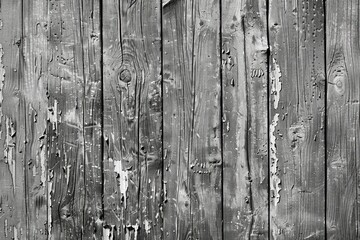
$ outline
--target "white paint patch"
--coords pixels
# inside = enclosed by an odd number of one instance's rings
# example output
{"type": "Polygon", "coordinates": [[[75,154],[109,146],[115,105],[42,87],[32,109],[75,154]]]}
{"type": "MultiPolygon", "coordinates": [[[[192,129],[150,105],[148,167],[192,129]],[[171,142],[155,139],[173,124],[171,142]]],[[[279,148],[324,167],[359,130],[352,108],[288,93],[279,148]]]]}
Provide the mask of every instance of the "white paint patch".
{"type": "Polygon", "coordinates": [[[15,167],[15,160],[13,157],[13,156],[15,153],[15,144],[13,141],[13,137],[15,136],[16,132],[13,126],[13,123],[10,118],[7,117],[6,120],[6,135],[4,153],[5,158],[6,156],[5,162],[9,165],[9,169],[12,176],[12,181],[14,189],[15,187],[16,174],[15,167]]]}
{"type": "Polygon", "coordinates": [[[279,160],[278,159],[276,153],[277,155],[276,142],[276,138],[274,134],[279,119],[279,115],[280,114],[276,113],[272,122],[270,126],[270,156],[271,162],[270,171],[271,175],[270,179],[270,190],[274,193],[274,197],[275,199],[274,204],[275,206],[279,203],[280,199],[280,195],[279,193],[281,189],[280,185],[281,181],[279,177],[278,176],[277,168],[278,168],[277,164],[279,160]]]}
{"type": "Polygon", "coordinates": [[[52,213],[51,215],[52,207],[52,201],[51,197],[52,189],[52,184],[53,172],[51,171],[49,171],[48,182],[48,216],[47,222],[48,226],[48,233],[49,239],[53,239],[52,232],[52,213]]]}
{"type": "Polygon", "coordinates": [[[143,223],[144,223],[146,233],[149,234],[150,234],[151,226],[151,221],[148,221],[146,218],[143,223]]]}
{"type": "MultiPolygon", "coordinates": [[[[115,160],[114,163],[114,169],[115,173],[117,173],[119,177],[118,179],[120,187],[120,192],[124,198],[124,206],[126,210],[126,203],[127,195],[126,195],[128,187],[128,172],[122,170],[122,164],[120,160],[115,160]]],[[[112,161],[112,159],[109,160],[112,161]]]]}
{"type": "Polygon", "coordinates": [[[41,169],[41,181],[43,184],[44,187],[46,184],[46,154],[45,147],[42,139],[41,141],[40,148],[39,159],[40,157],[41,169]]]}
{"type": "Polygon", "coordinates": [[[109,227],[110,226],[103,227],[103,240],[112,240],[114,239],[114,235],[113,230],[114,232],[114,226],[116,225],[112,225],[109,227]]]}
{"type": "MultiPolygon", "coordinates": [[[[2,60],[4,53],[2,45],[0,43],[0,106],[2,106],[3,98],[3,89],[5,77],[5,70],[4,66],[2,62],[2,60]]],[[[0,107],[0,125],[1,123],[2,115],[2,111],[0,107]]],[[[2,26],[2,21],[0,19],[0,30],[2,26]]],[[[0,139],[2,134],[0,129],[0,139]]]]}
{"type": "Polygon", "coordinates": [[[280,97],[280,92],[282,88],[282,84],[280,81],[281,75],[282,77],[279,65],[277,64],[275,59],[273,57],[273,63],[274,69],[275,70],[271,71],[270,77],[271,75],[271,93],[274,97],[274,109],[277,109],[280,97]]]}
{"type": "Polygon", "coordinates": [[[18,231],[16,227],[14,225],[13,229],[14,235],[13,239],[16,240],[18,240],[18,231]]]}

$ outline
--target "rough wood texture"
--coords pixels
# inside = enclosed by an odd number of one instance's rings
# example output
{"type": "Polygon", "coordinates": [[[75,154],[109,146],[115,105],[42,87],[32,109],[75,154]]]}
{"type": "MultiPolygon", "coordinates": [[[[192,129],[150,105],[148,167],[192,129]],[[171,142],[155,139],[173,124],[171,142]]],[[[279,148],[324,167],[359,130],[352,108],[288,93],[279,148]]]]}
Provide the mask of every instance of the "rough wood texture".
{"type": "Polygon", "coordinates": [[[24,96],[26,102],[25,113],[26,140],[25,157],[25,179],[26,185],[25,193],[28,197],[26,199],[28,230],[26,235],[26,239],[47,239],[48,219],[48,208],[47,159],[48,161],[46,139],[47,117],[48,100],[46,95],[47,89],[47,26],[47,21],[48,3],[42,0],[24,1],[22,6],[23,22],[23,36],[22,40],[24,64],[23,69],[24,72],[23,77],[25,87],[24,96]]]}
{"type": "Polygon", "coordinates": [[[315,0],[291,2],[280,0],[271,0],[269,4],[269,35],[271,52],[270,57],[270,111],[271,121],[269,129],[270,139],[270,223],[271,239],[314,239],[325,238],[325,153],[324,148],[325,100],[324,31],[324,2],[315,0]]]}
{"type": "Polygon", "coordinates": [[[150,239],[359,239],[358,190],[358,160],[360,149],[357,145],[360,136],[359,103],[360,92],[359,3],[355,0],[297,0],[0,0],[0,239],[100,239],[111,240],[150,239]]]}
{"type": "Polygon", "coordinates": [[[161,28],[160,1],[112,1],[108,0],[103,3],[103,16],[108,16],[108,19],[103,19],[104,31],[104,67],[105,141],[106,152],[105,157],[105,221],[107,234],[114,235],[121,239],[127,238],[134,239],[160,239],[162,234],[162,215],[161,211],[162,199],[162,119],[161,72],[161,43],[160,32],[161,28]]]}
{"type": "Polygon", "coordinates": [[[359,2],[354,0],[340,1],[326,0],[326,16],[327,46],[326,53],[327,75],[327,178],[327,231],[328,239],[359,239],[359,215],[358,210],[359,202],[358,195],[359,183],[358,181],[360,148],[359,145],[359,108],[360,86],[359,80],[360,72],[359,23],[359,2]]]}
{"type": "Polygon", "coordinates": [[[222,59],[223,75],[223,106],[224,110],[223,121],[224,137],[223,141],[224,155],[224,166],[223,170],[224,180],[223,200],[224,216],[224,239],[266,239],[268,235],[268,159],[267,154],[268,146],[267,141],[268,135],[267,131],[268,127],[267,82],[268,71],[267,62],[267,33],[266,6],[265,1],[248,1],[244,2],[232,1],[223,1],[222,59]]]}
{"type": "Polygon", "coordinates": [[[164,232],[164,239],[191,239],[192,235],[192,230],[190,212],[190,198],[191,194],[190,190],[189,173],[189,164],[190,154],[189,150],[191,134],[192,120],[192,103],[193,99],[192,95],[193,81],[192,67],[193,61],[192,54],[193,44],[192,1],[185,1],[163,2],[163,79],[164,135],[164,232]]]}
{"type": "Polygon", "coordinates": [[[33,216],[32,211],[30,214],[29,203],[29,193],[26,161],[25,155],[26,149],[26,105],[24,93],[26,86],[23,77],[22,34],[22,2],[18,0],[13,1],[2,1],[0,7],[0,94],[1,110],[0,114],[1,120],[1,147],[0,178],[1,182],[0,201],[0,212],[1,216],[0,229],[0,239],[26,239],[30,237],[29,221],[33,216]]]}

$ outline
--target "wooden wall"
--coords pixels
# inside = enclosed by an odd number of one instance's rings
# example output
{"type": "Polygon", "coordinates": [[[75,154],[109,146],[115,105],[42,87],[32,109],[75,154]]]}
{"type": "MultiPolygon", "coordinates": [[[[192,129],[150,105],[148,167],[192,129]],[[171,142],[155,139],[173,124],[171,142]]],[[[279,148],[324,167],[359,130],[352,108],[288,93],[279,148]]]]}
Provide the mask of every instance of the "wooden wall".
{"type": "Polygon", "coordinates": [[[127,240],[132,239],[202,239],[206,240],[259,239],[318,239],[345,240],[359,239],[360,205],[360,182],[358,178],[360,159],[360,2],[356,0],[18,0],[0,0],[0,239],[77,239],[127,240]]]}

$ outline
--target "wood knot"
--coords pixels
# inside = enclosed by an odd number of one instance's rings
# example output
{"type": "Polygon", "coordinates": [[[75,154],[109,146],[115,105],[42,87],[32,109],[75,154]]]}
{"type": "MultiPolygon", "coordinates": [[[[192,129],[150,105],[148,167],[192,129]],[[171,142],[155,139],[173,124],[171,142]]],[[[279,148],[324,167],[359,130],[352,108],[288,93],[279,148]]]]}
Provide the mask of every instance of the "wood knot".
{"type": "Polygon", "coordinates": [[[129,83],[131,80],[131,72],[127,69],[125,69],[121,71],[118,77],[119,79],[120,80],[126,83],[129,83]]]}
{"type": "Polygon", "coordinates": [[[334,82],[335,91],[339,94],[344,94],[345,90],[345,77],[343,76],[336,76],[334,79],[333,84],[334,82]]]}

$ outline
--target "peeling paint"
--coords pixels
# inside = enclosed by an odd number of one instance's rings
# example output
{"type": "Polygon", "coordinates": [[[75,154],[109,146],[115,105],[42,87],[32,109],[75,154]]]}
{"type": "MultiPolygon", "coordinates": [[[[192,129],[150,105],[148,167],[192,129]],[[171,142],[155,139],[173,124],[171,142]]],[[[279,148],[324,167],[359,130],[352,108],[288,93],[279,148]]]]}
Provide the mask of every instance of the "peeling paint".
{"type": "Polygon", "coordinates": [[[143,223],[144,223],[146,233],[149,234],[150,234],[151,226],[151,221],[147,220],[146,218],[143,223]]]}
{"type": "MultiPolygon", "coordinates": [[[[5,74],[5,70],[4,66],[2,62],[2,58],[4,54],[3,48],[1,43],[0,45],[0,106],[2,106],[3,99],[3,95],[2,93],[4,84],[5,74]]],[[[1,125],[2,117],[2,110],[0,107],[0,123],[1,125]]],[[[0,30],[2,27],[2,22],[0,19],[0,30]]],[[[0,139],[2,135],[1,132],[1,127],[0,129],[0,139]]]]}
{"type": "Polygon", "coordinates": [[[271,174],[270,179],[271,177],[270,185],[270,189],[272,193],[272,197],[276,198],[275,199],[274,204],[275,206],[279,203],[280,199],[280,195],[279,193],[281,189],[280,185],[281,181],[278,175],[277,168],[278,170],[277,164],[279,160],[278,159],[276,153],[277,155],[276,142],[276,138],[274,134],[279,119],[279,115],[280,114],[276,113],[272,122],[270,126],[270,155],[271,161],[270,172],[271,174]]]}
{"type": "Polygon", "coordinates": [[[274,97],[274,109],[277,109],[280,97],[280,92],[282,88],[282,84],[280,81],[281,76],[282,76],[279,65],[277,64],[275,59],[273,57],[273,61],[274,71],[271,71],[271,93],[274,97]]]}
{"type": "Polygon", "coordinates": [[[10,172],[12,176],[12,181],[14,189],[15,187],[16,174],[15,167],[15,160],[13,157],[15,153],[15,144],[13,141],[13,137],[15,136],[16,132],[13,125],[15,125],[14,124],[11,119],[7,117],[6,120],[6,137],[5,141],[4,152],[5,162],[8,163],[10,172]]]}
{"type": "Polygon", "coordinates": [[[124,206],[126,210],[126,201],[127,197],[126,193],[128,188],[128,171],[125,170],[124,172],[122,169],[122,163],[120,160],[116,160],[114,161],[111,159],[108,160],[114,162],[114,170],[117,175],[117,177],[120,187],[120,192],[122,195],[124,199],[124,206]]]}
{"type": "Polygon", "coordinates": [[[114,238],[114,229],[115,225],[105,225],[103,228],[103,240],[113,240],[114,238]]]}
{"type": "Polygon", "coordinates": [[[54,106],[49,108],[48,107],[47,117],[48,121],[53,124],[53,130],[55,130],[57,129],[58,121],[59,120],[58,117],[58,102],[55,98],[54,102],[54,106]]]}
{"type": "Polygon", "coordinates": [[[48,216],[47,221],[48,233],[49,239],[53,239],[52,236],[52,213],[51,215],[52,209],[52,184],[53,172],[51,171],[49,171],[48,182],[48,216]]]}
{"type": "Polygon", "coordinates": [[[136,239],[138,239],[138,232],[140,227],[138,221],[136,224],[132,225],[126,225],[125,236],[125,240],[136,239]],[[131,232],[134,232],[134,238],[131,238],[131,232]]]}

